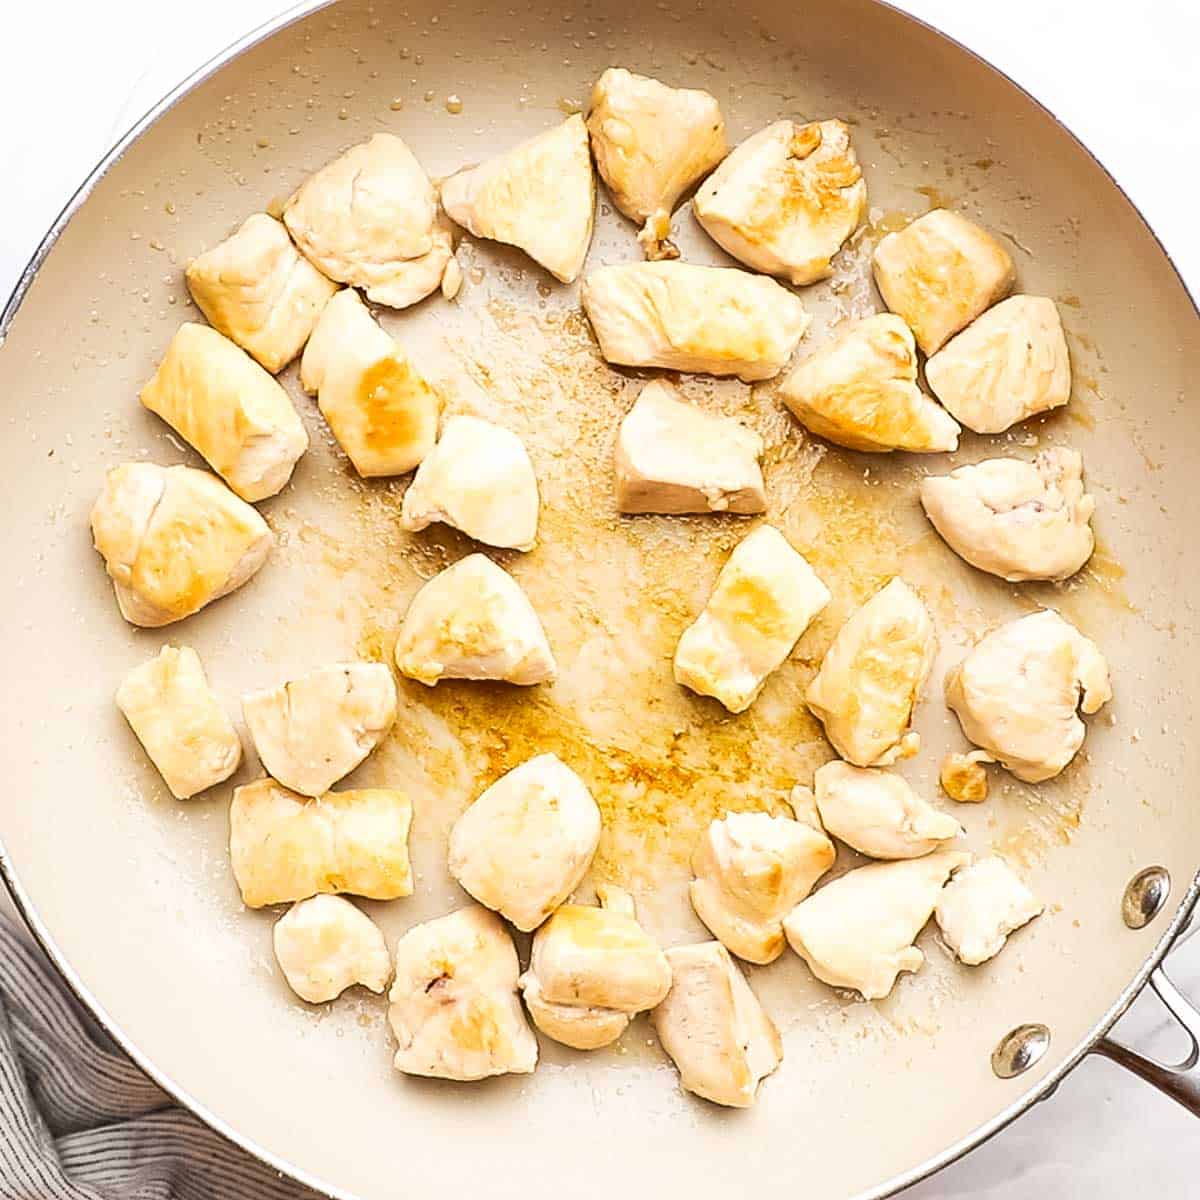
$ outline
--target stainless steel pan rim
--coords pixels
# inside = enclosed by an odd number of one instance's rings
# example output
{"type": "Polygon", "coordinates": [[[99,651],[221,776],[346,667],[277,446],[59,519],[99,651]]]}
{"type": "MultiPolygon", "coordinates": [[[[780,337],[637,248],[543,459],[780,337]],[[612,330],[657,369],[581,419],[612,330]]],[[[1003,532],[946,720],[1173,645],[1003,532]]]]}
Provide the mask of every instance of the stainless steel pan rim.
{"type": "MultiPolygon", "coordinates": [[[[1101,1042],[1159,969],[1166,955],[1187,925],[1200,896],[1200,870],[1135,976],[1069,1056],[1023,1095],[991,1119],[923,1163],[860,1195],[858,1200],[883,1200],[938,1172],[996,1134],[1050,1093],[1089,1053],[1106,1052],[1101,1042]]],[[[334,1200],[356,1200],[353,1194],[319,1179],[270,1152],[226,1123],[146,1058],[96,999],[60,950],[18,878],[5,845],[0,838],[0,876],[31,933],[85,1009],[149,1078],[216,1132],[282,1174],[334,1200]]],[[[96,186],[135,141],[177,103],[231,61],[292,24],[333,5],[337,0],[304,0],[229,45],[184,80],[144,114],[95,166],[58,214],[19,277],[0,314],[0,348],[26,294],[56,242],[96,186]]],[[[1049,117],[1103,171],[1159,247],[1200,319],[1200,304],[1160,238],[1108,168],[1056,115],[1002,70],[954,38],[884,0],[870,0],[873,4],[890,10],[904,20],[927,31],[991,71],[1049,117]]],[[[1163,1069],[1151,1063],[1146,1070],[1131,1068],[1162,1087],[1163,1069]]]]}

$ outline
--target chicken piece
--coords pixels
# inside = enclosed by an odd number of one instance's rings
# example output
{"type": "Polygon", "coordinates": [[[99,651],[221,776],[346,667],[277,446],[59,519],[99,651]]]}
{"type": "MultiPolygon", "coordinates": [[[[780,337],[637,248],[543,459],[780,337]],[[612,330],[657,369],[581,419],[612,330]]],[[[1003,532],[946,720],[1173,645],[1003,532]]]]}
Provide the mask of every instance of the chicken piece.
{"type": "Polygon", "coordinates": [[[540,620],[517,581],[483,554],[472,554],[449,567],[424,584],[411,601],[395,644],[395,660],[400,673],[433,687],[442,678],[501,680],[520,685],[533,685],[554,679],[556,664],[540,620]]]}
{"type": "Polygon", "coordinates": [[[951,873],[972,860],[968,853],[942,849],[920,858],[871,864],[843,874],[800,903],[782,923],[788,942],[817,978],[831,986],[855,989],[867,1000],[881,999],[890,993],[900,972],[917,972],[926,958],[913,943],[933,912],[940,893],[951,873]]]}
{"type": "Polygon", "coordinates": [[[369,477],[405,474],[419,464],[436,444],[440,399],[401,348],[376,322],[353,289],[343,289],[327,304],[301,360],[301,385],[309,394],[318,396],[318,404],[332,432],[360,475],[369,477]]]}
{"type": "Polygon", "coordinates": [[[301,999],[316,1005],[333,1000],[349,987],[359,984],[376,993],[382,993],[391,975],[391,962],[382,932],[368,916],[348,901],[338,896],[322,894],[297,902],[275,925],[272,933],[275,956],[288,984],[301,999]]]}
{"type": "Polygon", "coordinates": [[[1056,305],[1048,298],[1014,294],[983,314],[926,361],[926,378],[932,391],[961,424],[979,433],[1000,433],[1028,417],[1067,404],[1071,394],[1071,374],[1069,352],[1056,305]]]}
{"type": "Polygon", "coordinates": [[[831,598],[829,592],[806,561],[776,528],[765,524],[743,539],[735,548],[718,575],[714,590],[698,619],[682,633],[674,658],[674,680],[702,695],[716,697],[730,712],[743,712],[756,699],[768,676],[786,660],[800,636],[831,598]]]}
{"type": "Polygon", "coordinates": [[[960,960],[967,965],[978,965],[992,958],[1002,950],[1010,934],[1044,912],[1044,906],[1000,857],[991,857],[975,863],[956,873],[940,894],[935,910],[935,917],[944,939],[960,960]]]}
{"type": "Polygon", "coordinates": [[[275,540],[263,517],[210,474],[184,466],[165,467],[147,462],[122,464],[110,470],[89,518],[95,547],[105,560],[122,616],[136,626],[159,627],[184,618],[241,586],[262,566],[275,540]]]}
{"type": "Polygon", "coordinates": [[[771,378],[783,368],[812,320],[797,297],[770,279],[735,269],[706,267],[674,262],[645,262],[602,267],[586,276],[581,291],[582,303],[607,362],[634,367],[657,367],[722,376],[737,375],[746,383],[771,378]]]}
{"type": "Polygon", "coordinates": [[[533,930],[562,904],[583,879],[597,847],[601,830],[601,814],[584,781],[552,753],[528,759],[491,784],[457,820],[450,834],[448,865],[451,874],[477,901],[497,911],[523,932],[533,930]]]}
{"type": "Polygon", "coordinates": [[[187,322],[178,328],[156,373],[140,392],[141,403],[169,424],[204,457],[235,493],[246,501],[255,502],[275,495],[288,483],[295,464],[308,448],[308,437],[300,418],[284,388],[246,353],[214,328],[187,322]]]}
{"type": "Polygon", "coordinates": [[[116,693],[116,703],[174,796],[184,800],[229,778],[237,770],[242,758],[241,742],[229,718],[209,686],[198,654],[192,648],[164,646],[158,655],[127,673],[116,693]]]}
{"type": "Polygon", "coordinates": [[[548,1036],[575,1049],[588,1050],[608,1045],[622,1034],[635,1014],[656,1007],[666,996],[672,977],[666,956],[636,920],[631,896],[617,889],[608,889],[600,896],[601,907],[564,904],[538,930],[533,941],[530,969],[521,976],[520,985],[533,1023],[548,1036]]]}
{"type": "Polygon", "coordinates": [[[587,123],[596,164],[618,210],[642,227],[638,237],[648,259],[677,258],[679,252],[669,240],[671,215],[681,196],[715,167],[727,154],[724,123],[717,100],[703,90],[674,88],[622,68],[608,68],[593,87],[587,123]]]}
{"type": "Polygon", "coordinates": [[[364,143],[356,145],[312,175],[285,204],[282,218],[302,254],[328,278],[363,289],[371,301],[393,308],[409,307],[437,289],[454,256],[450,229],[440,218],[436,192],[428,177],[405,143],[393,134],[377,133],[364,143]]]}
{"type": "Polygon", "coordinates": [[[732,418],[713,415],[682,401],[676,389],[662,380],[647,383],[619,428],[615,454],[617,507],[623,513],[687,513],[726,512],[744,514],[763,512],[767,504],[759,461],[764,451],[762,438],[732,418]]]}
{"type": "Polygon", "coordinates": [[[425,457],[403,499],[401,527],[416,532],[437,521],[451,525],[476,540],[502,548],[531,550],[536,541],[539,506],[537,482],[530,458],[520,438],[508,429],[475,416],[450,416],[435,447],[425,457]]]}
{"type": "Polygon", "coordinates": [[[380,901],[411,895],[413,885],[407,844],[413,808],[406,794],[392,789],[345,790],[310,799],[289,790],[272,779],[266,778],[235,789],[230,811],[230,850],[233,872],[245,904],[252,908],[300,900],[323,893],[351,893],[380,901]]]}
{"type": "Polygon", "coordinates": [[[265,213],[255,213],[224,241],[194,259],[186,268],[186,281],[191,296],[212,326],[255,358],[269,373],[278,373],[298,355],[308,339],[321,312],[338,287],[298,253],[283,224],[265,213]]]}
{"type": "Polygon", "coordinates": [[[1086,727],[1078,713],[1093,714],[1112,698],[1107,664],[1097,645],[1053,610],[1043,610],[1007,623],[984,638],[946,678],[946,700],[970,741],[983,748],[1019,779],[1034,784],[1058,775],[1074,757],[1085,739],[1086,727]]]}
{"type": "Polygon", "coordinates": [[[852,450],[887,453],[896,450],[915,452],[942,452],[956,449],[960,430],[956,422],[918,387],[916,351],[912,333],[900,318],[891,314],[876,314],[853,323],[833,341],[796,365],[785,380],[779,394],[793,414],[813,433],[852,450]]]}
{"type": "Polygon", "coordinates": [[[578,113],[557,126],[480,165],[459,171],[444,181],[441,188],[442,203],[448,216],[475,236],[517,246],[563,283],[574,282],[583,267],[593,232],[595,189],[586,124],[578,113]]]}
{"type": "Polygon", "coordinates": [[[823,831],[808,824],[759,812],[731,813],[711,823],[693,853],[691,865],[695,878],[688,889],[694,910],[706,926],[730,952],[750,962],[762,964],[774,961],[784,948],[783,919],[811,890],[814,884],[834,863],[836,849],[823,831]]]}
{"type": "Polygon", "coordinates": [[[931,668],[936,647],[933,623],[918,595],[898,576],[863,604],[839,630],[806,694],[807,705],[823,723],[826,735],[840,756],[856,766],[887,766],[918,753],[920,735],[909,729],[912,713],[931,668]]]}
{"type": "Polygon", "coordinates": [[[663,1048],[678,1068],[683,1088],[717,1104],[742,1108],[753,1106],[760,1081],[772,1073],[783,1059],[783,1046],[778,1031],[726,949],[717,940],[693,945],[674,947],[665,952],[673,975],[668,997],[653,1011],[652,1020],[663,1048]]]}
{"type": "Polygon", "coordinates": [[[905,229],[886,235],[875,249],[873,264],[875,281],[887,307],[906,321],[925,355],[933,355],[952,337],[1011,291],[1015,280],[1014,263],[1004,248],[991,234],[955,212],[938,208],[911,222],[905,229]]]}
{"type": "Polygon", "coordinates": [[[920,498],[928,518],[948,545],[971,565],[1012,582],[1032,580],[1064,580],[1079,570],[1093,553],[1094,538],[1090,523],[1096,501],[1083,490],[1081,454],[1071,449],[1054,448],[1040,453],[1032,463],[1015,458],[1000,458],[958,468],[945,476],[928,476],[920,482],[920,498]]]}
{"type": "Polygon", "coordinates": [[[783,119],[758,132],[737,147],[698,191],[692,207],[700,224],[727,252],[755,270],[787,279],[794,285],[810,284],[831,275],[831,259],[858,226],[866,204],[866,187],[845,123],[834,119],[800,125],[783,119]]]}
{"type": "Polygon", "coordinates": [[[906,780],[891,771],[859,767],[835,759],[818,769],[814,777],[816,801],[823,825],[828,832],[859,852],[872,858],[890,860],[915,858],[927,854],[963,833],[960,823],[916,796],[906,780]]]}
{"type": "Polygon", "coordinates": [[[496,915],[474,904],[440,918],[414,926],[399,939],[396,950],[396,976],[389,995],[389,1022],[400,1046],[392,1061],[396,1069],[408,1074],[470,1082],[505,1073],[531,1073],[539,1057],[536,1039],[526,1022],[517,995],[519,964],[513,941],[496,915]]]}
{"type": "Polygon", "coordinates": [[[987,799],[989,788],[987,773],[983,764],[996,761],[985,751],[976,750],[969,753],[952,752],[946,755],[940,767],[939,780],[943,791],[952,799],[961,803],[978,803],[987,799]]]}

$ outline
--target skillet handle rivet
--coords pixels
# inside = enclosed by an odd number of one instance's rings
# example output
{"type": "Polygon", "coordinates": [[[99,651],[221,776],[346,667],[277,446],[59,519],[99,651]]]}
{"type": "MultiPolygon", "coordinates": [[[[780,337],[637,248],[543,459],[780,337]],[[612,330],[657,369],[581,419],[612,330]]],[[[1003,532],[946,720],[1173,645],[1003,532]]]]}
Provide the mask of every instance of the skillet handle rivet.
{"type": "Polygon", "coordinates": [[[1126,887],[1122,901],[1122,916],[1125,923],[1130,929],[1140,929],[1148,925],[1161,910],[1170,894],[1171,885],[1169,873],[1163,866],[1151,866],[1138,872],[1126,887]]]}
{"type": "Polygon", "coordinates": [[[1015,1078],[1034,1066],[1044,1055],[1049,1046],[1051,1035],[1048,1027],[1039,1023],[1027,1023],[1015,1028],[1003,1037],[991,1055],[991,1063],[994,1074],[1002,1079],[1015,1078]]]}

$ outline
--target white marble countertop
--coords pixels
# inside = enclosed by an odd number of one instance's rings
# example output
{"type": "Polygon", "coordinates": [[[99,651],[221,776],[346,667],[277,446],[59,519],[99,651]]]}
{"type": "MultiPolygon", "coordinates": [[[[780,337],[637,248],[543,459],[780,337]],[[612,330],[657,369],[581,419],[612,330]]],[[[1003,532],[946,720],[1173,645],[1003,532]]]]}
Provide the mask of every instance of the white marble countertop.
{"type": "MultiPolygon", "coordinates": [[[[1135,13],[1111,0],[991,0],[900,0],[898,6],[942,28],[1004,70],[1055,111],[1115,175],[1165,243],[1194,293],[1200,292],[1200,229],[1195,214],[1200,178],[1200,10],[1192,0],[1143,0],[1135,13]]],[[[111,142],[166,91],[229,42],[288,6],[278,0],[210,0],[186,7],[154,0],[69,0],[63,5],[6,5],[0,50],[0,177],[6,181],[0,225],[0,298],[7,293],[54,215],[111,142]]],[[[1200,1125],[1172,1103],[1103,1060],[1087,1060],[1053,1096],[966,1159],[908,1193],[916,1200],[953,1197],[1118,1200],[1145,1191],[1162,1200],[1184,1200],[1200,1191],[1200,1125]]],[[[1179,1048],[1154,997],[1143,997],[1119,1025],[1122,1038],[1168,1056],[1179,1048]]],[[[1185,990],[1200,1000],[1200,940],[1199,936],[1172,957],[1172,973],[1185,990]]]]}

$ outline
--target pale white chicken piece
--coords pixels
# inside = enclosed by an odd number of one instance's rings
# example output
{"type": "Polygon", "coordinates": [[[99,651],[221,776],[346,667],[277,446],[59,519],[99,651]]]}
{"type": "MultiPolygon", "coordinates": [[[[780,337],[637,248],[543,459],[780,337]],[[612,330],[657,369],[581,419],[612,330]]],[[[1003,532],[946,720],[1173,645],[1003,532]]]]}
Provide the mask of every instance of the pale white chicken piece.
{"type": "Polygon", "coordinates": [[[940,893],[951,873],[972,860],[968,853],[942,849],[916,859],[869,864],[840,876],[800,903],[783,922],[788,942],[817,978],[831,986],[855,989],[867,1000],[881,999],[890,993],[900,972],[917,972],[926,958],[913,943],[933,912],[940,893]]]}
{"type": "Polygon", "coordinates": [[[648,259],[678,258],[678,251],[669,240],[671,214],[682,195],[722,160],[727,152],[724,121],[716,98],[703,90],[674,88],[622,68],[608,68],[593,87],[587,123],[597,167],[619,211],[643,227],[638,236],[648,259]]]}
{"type": "Polygon", "coordinates": [[[909,729],[914,709],[932,665],[936,645],[933,623],[919,596],[898,576],[863,604],[839,630],[806,694],[807,705],[823,723],[827,737],[842,758],[857,766],[886,766],[916,753],[920,745],[919,735],[909,729]]]}
{"type": "Polygon", "coordinates": [[[343,289],[327,304],[301,359],[301,386],[310,394],[317,395],[319,407],[333,434],[361,476],[370,477],[404,474],[416,467],[435,446],[441,400],[395,340],[380,327],[353,289],[343,289]]]}
{"type": "Polygon", "coordinates": [[[480,165],[462,170],[442,182],[441,199],[448,217],[477,236],[517,246],[563,283],[575,281],[583,266],[594,230],[595,186],[586,126],[582,116],[576,113],[557,126],[480,165]]]}
{"type": "Polygon", "coordinates": [[[525,1019],[517,994],[519,963],[512,939],[497,916],[481,907],[473,905],[409,929],[398,941],[395,958],[396,975],[389,996],[389,1021],[399,1046],[392,1062],[396,1069],[407,1074],[471,1082],[504,1073],[531,1073],[537,1066],[538,1044],[525,1019]]]}
{"type": "Polygon", "coordinates": [[[926,378],[932,391],[963,425],[979,433],[1000,433],[1033,415],[1067,404],[1071,394],[1071,373],[1069,353],[1058,310],[1052,299],[1014,294],[981,315],[926,362],[926,378]]]}
{"type": "Polygon", "coordinates": [[[527,1008],[536,1026],[549,1037],[579,1050],[597,1049],[617,1039],[637,1013],[656,1007],[666,996],[671,980],[670,966],[660,947],[636,920],[631,896],[618,889],[608,889],[600,895],[601,907],[564,904],[538,930],[533,941],[530,969],[519,980],[527,1008]]]}
{"type": "Polygon", "coordinates": [[[1075,450],[1054,447],[1037,455],[1033,462],[1012,458],[997,458],[958,468],[945,476],[928,476],[920,482],[920,499],[928,518],[948,545],[969,564],[1011,582],[1034,580],[1064,580],[1082,568],[1094,550],[1094,537],[1090,522],[1095,509],[1094,497],[1085,493],[1082,477],[1082,456],[1075,450]]]}
{"type": "Polygon", "coordinates": [[[262,566],[275,540],[260,514],[209,473],[184,466],[165,467],[147,462],[127,463],[111,469],[89,516],[95,547],[104,558],[122,616],[135,626],[158,627],[184,618],[241,586],[262,566]]]}
{"type": "Polygon", "coordinates": [[[807,285],[831,274],[831,259],[858,226],[866,204],[866,186],[845,123],[836,119],[804,124],[782,119],[753,135],[735,149],[698,191],[692,207],[701,226],[731,255],[758,271],[788,279],[794,285],[807,285]]]}
{"type": "Polygon", "coordinates": [[[835,862],[835,847],[822,830],[802,821],[756,813],[731,813],[711,823],[694,850],[691,863],[694,878],[689,889],[692,906],[705,925],[730,952],[749,962],[764,964],[776,960],[784,948],[783,919],[811,890],[814,884],[835,862]]]}
{"type": "Polygon", "coordinates": [[[273,942],[275,956],[289,986],[300,998],[313,1005],[331,1001],[348,988],[357,984],[382,994],[391,975],[391,962],[382,931],[367,915],[350,902],[338,896],[322,894],[298,902],[274,925],[273,942]]]}
{"type": "Polygon", "coordinates": [[[242,701],[243,715],[259,757],[269,774],[294,791],[317,797],[360,764],[382,739],[395,720],[397,699],[395,684],[388,666],[375,662],[351,662],[324,666],[276,687],[247,694],[242,701]]]}
{"type": "Polygon", "coordinates": [[[949,414],[918,388],[916,347],[911,331],[901,318],[886,312],[855,321],[830,343],[796,365],[784,381],[779,394],[793,414],[813,433],[852,450],[872,452],[938,452],[956,450],[961,429],[949,414]]]}
{"type": "Polygon", "coordinates": [[[1041,914],[1045,907],[1001,858],[991,857],[977,862],[957,872],[940,894],[935,911],[935,917],[944,939],[960,960],[967,965],[978,965],[992,958],[1002,950],[1010,934],[1041,914]]]}
{"type": "Polygon", "coordinates": [[[189,647],[164,646],[156,657],[129,671],[116,692],[116,703],[175,798],[186,799],[225,780],[237,770],[242,758],[242,744],[229,718],[209,686],[198,654],[189,647]]]}
{"type": "Polygon", "coordinates": [[[599,810],[583,779],[553,754],[542,754],[515,767],[489,786],[457,820],[450,834],[448,862],[450,873],[477,901],[497,911],[523,932],[535,929],[577,888],[589,866],[599,842],[602,821],[599,810]]]}
{"type": "Polygon", "coordinates": [[[1078,713],[1093,714],[1112,698],[1107,663],[1096,644],[1053,610],[1043,610],[1005,624],[982,639],[946,678],[946,702],[956,714],[968,740],[983,748],[1020,780],[1034,784],[1056,776],[1071,762],[1084,740],[1087,728],[1078,713]]]}
{"type": "Polygon", "coordinates": [[[533,685],[554,679],[556,664],[540,620],[517,580],[482,554],[472,554],[449,567],[424,584],[410,602],[395,644],[395,660],[400,673],[433,687],[442,678],[501,680],[520,685],[533,685]]]}
{"type": "Polygon", "coordinates": [[[325,304],[338,289],[335,284],[299,254],[282,223],[264,212],[251,215],[231,236],[194,259],[186,268],[186,281],[191,296],[212,326],[254,357],[269,373],[278,373],[299,354],[308,339],[325,304]]]}
{"type": "Polygon", "coordinates": [[[666,513],[671,514],[717,512],[747,514],[765,511],[766,497],[759,460],[764,452],[763,439],[733,418],[710,414],[683,401],[672,385],[656,379],[645,386],[619,428],[615,452],[617,507],[623,513],[666,513]]]}
{"type": "Polygon", "coordinates": [[[411,802],[403,792],[391,789],[366,789],[331,792],[313,800],[291,791],[272,779],[266,778],[235,789],[230,810],[230,853],[233,871],[245,905],[253,908],[305,899],[318,894],[346,892],[382,901],[412,895],[413,882],[407,843],[412,815],[411,802]]]}
{"type": "Polygon", "coordinates": [[[774,1071],[783,1059],[783,1043],[775,1026],[725,947],[716,941],[671,948],[666,953],[673,977],[668,997],[653,1011],[652,1020],[663,1048],[678,1068],[682,1087],[714,1103],[741,1108],[753,1105],[760,1081],[774,1071]]]}
{"type": "Polygon", "coordinates": [[[402,502],[401,526],[407,530],[418,531],[437,521],[450,525],[478,541],[502,548],[530,550],[536,542],[539,502],[537,482],[527,450],[516,433],[475,416],[461,415],[448,418],[436,445],[423,460],[402,502]]]}
{"type": "Polygon", "coordinates": [[[773,377],[783,368],[812,320],[797,297],[771,279],[735,269],[698,266],[676,262],[645,262],[601,267],[585,277],[581,292],[583,306],[607,362],[634,367],[656,367],[724,376],[736,375],[748,383],[773,377]]]}
{"type": "Polygon", "coordinates": [[[436,192],[426,173],[401,138],[380,132],[362,144],[356,145],[312,175],[285,204],[282,218],[302,254],[330,279],[362,288],[371,301],[393,308],[409,307],[437,289],[453,257],[450,230],[440,218],[436,192]]]}
{"type": "Polygon", "coordinates": [[[189,322],[179,326],[154,376],[139,392],[142,405],[163,419],[203,456],[235,493],[252,503],[276,494],[288,483],[295,464],[308,448],[308,437],[300,418],[284,388],[243,350],[213,328],[189,322]]]}
{"type": "Polygon", "coordinates": [[[956,820],[917,796],[904,778],[888,770],[858,767],[835,759],[818,769],[814,777],[816,803],[825,830],[861,853],[876,859],[894,860],[915,858],[929,853],[963,833],[962,827],[956,820]]]}
{"type": "Polygon", "coordinates": [[[774,526],[762,525],[739,543],[721,569],[711,596],[698,619],[682,633],[674,658],[674,679],[699,694],[716,697],[730,712],[743,712],[757,697],[769,675],[785,661],[800,637],[829,600],[831,595],[804,558],[774,526]]]}

